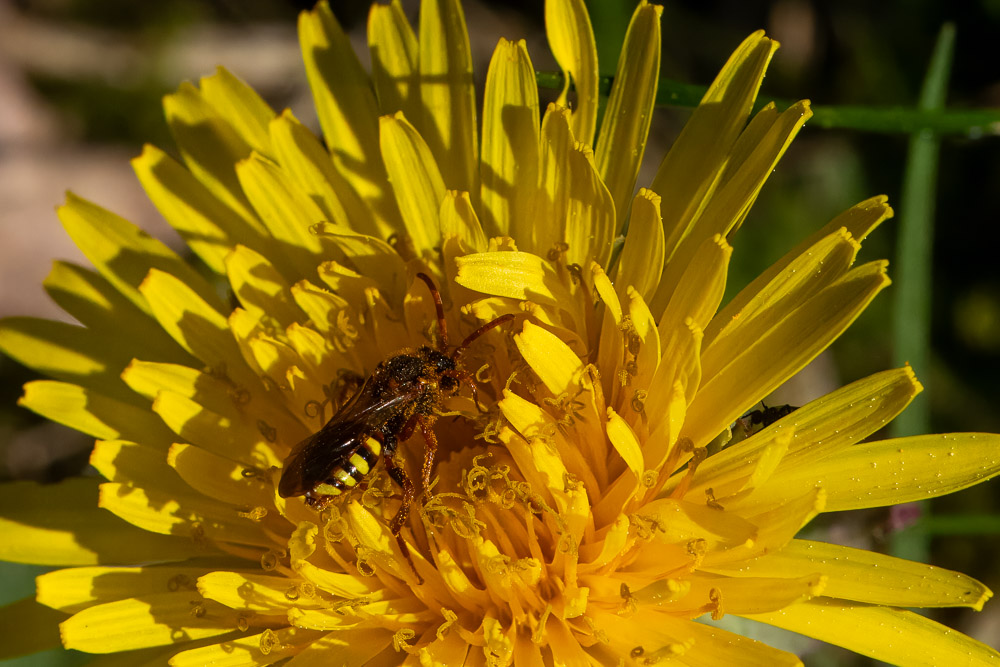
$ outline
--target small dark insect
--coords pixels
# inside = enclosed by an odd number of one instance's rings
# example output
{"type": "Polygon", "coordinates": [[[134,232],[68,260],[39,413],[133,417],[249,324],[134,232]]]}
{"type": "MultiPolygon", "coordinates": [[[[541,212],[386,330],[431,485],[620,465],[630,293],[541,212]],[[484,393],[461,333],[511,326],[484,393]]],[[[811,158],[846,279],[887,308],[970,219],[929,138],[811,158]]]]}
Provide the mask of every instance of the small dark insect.
{"type": "Polygon", "coordinates": [[[737,419],[734,430],[734,436],[735,438],[737,428],[742,430],[743,434],[743,439],[760,431],[795,411],[798,407],[789,405],[771,406],[767,406],[761,403],[761,409],[754,410],[749,412],[742,417],[737,419]]]}
{"type": "Polygon", "coordinates": [[[422,272],[416,276],[427,284],[435,303],[440,335],[438,349],[425,345],[415,349],[405,349],[398,354],[379,363],[360,388],[319,431],[296,445],[286,459],[278,487],[278,494],[284,498],[304,496],[307,504],[318,510],[323,510],[346,489],[356,486],[375,466],[381,458],[389,475],[403,490],[402,502],[389,527],[416,575],[406,543],[400,535],[414,497],[414,487],[404,470],[395,463],[393,455],[399,442],[408,440],[418,426],[426,443],[422,472],[423,489],[429,489],[432,466],[438,442],[432,429],[444,400],[458,393],[463,382],[469,385],[478,407],[478,396],[472,376],[459,365],[460,357],[473,341],[492,329],[513,319],[513,314],[500,316],[471,333],[449,356],[446,324],[441,296],[431,279],[422,272]]]}

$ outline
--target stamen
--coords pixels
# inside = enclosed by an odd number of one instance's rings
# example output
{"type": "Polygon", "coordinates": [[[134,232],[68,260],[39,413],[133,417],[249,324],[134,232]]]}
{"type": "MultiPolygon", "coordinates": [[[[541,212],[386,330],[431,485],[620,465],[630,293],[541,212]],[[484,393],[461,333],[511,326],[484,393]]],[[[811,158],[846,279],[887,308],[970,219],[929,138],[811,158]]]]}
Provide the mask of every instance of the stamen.
{"type": "Polygon", "coordinates": [[[258,430],[263,437],[270,443],[276,442],[277,438],[277,430],[262,420],[257,420],[257,426],[258,430]]]}
{"type": "Polygon", "coordinates": [[[264,519],[267,516],[268,512],[267,508],[260,506],[256,506],[247,511],[238,511],[237,515],[241,517],[258,523],[264,519]]]}
{"type": "Polygon", "coordinates": [[[195,583],[189,576],[182,574],[178,574],[168,580],[167,585],[168,591],[175,592],[181,589],[193,590],[197,589],[195,583]]]}
{"type": "Polygon", "coordinates": [[[436,637],[440,640],[442,640],[448,631],[451,625],[457,622],[458,618],[457,614],[448,608],[442,607],[440,612],[445,620],[436,630],[436,637]]]}
{"type": "Polygon", "coordinates": [[[280,641],[276,633],[270,629],[265,629],[260,637],[259,647],[262,654],[267,655],[273,650],[280,645],[280,641]]]}
{"type": "Polygon", "coordinates": [[[707,458],[707,449],[703,447],[699,447],[694,449],[684,477],[675,489],[671,492],[670,497],[677,499],[682,499],[686,494],[689,489],[698,465],[707,458]]]}
{"type": "Polygon", "coordinates": [[[721,590],[717,588],[711,588],[709,594],[710,601],[715,607],[711,614],[711,618],[716,621],[718,621],[722,619],[724,615],[723,600],[723,595],[721,590]]]}
{"type": "Polygon", "coordinates": [[[413,653],[414,650],[410,643],[415,637],[415,632],[413,629],[404,627],[396,631],[393,636],[393,647],[396,652],[402,652],[413,653]]]}
{"type": "Polygon", "coordinates": [[[264,571],[273,571],[278,567],[281,556],[271,549],[261,555],[261,566],[264,571]]]}

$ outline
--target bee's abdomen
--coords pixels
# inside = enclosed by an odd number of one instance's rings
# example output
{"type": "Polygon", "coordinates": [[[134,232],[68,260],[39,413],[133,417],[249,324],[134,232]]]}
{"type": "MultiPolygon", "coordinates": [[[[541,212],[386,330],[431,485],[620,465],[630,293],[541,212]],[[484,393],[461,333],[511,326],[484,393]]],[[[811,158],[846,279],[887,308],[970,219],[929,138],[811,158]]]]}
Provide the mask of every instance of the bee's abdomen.
{"type": "Polygon", "coordinates": [[[335,466],[324,483],[317,486],[315,490],[318,494],[329,495],[339,495],[343,489],[354,487],[368,474],[378,461],[382,451],[381,442],[369,436],[356,451],[335,466]]]}

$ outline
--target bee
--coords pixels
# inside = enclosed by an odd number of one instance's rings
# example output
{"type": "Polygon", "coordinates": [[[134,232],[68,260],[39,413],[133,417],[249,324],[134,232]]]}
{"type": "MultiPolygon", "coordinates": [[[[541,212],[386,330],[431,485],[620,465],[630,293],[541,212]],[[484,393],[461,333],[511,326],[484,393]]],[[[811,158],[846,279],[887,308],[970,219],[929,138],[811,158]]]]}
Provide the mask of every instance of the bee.
{"type": "Polygon", "coordinates": [[[707,445],[709,455],[717,453],[726,447],[730,447],[746,439],[795,411],[797,407],[792,405],[768,406],[761,402],[761,408],[750,411],[746,413],[707,445]]]}
{"type": "Polygon", "coordinates": [[[766,406],[761,401],[761,409],[751,411],[742,417],[738,421],[743,422],[744,428],[752,434],[762,430],[798,409],[798,407],[790,405],[770,406],[766,406]]]}
{"type": "Polygon", "coordinates": [[[422,272],[416,276],[427,285],[434,300],[439,330],[438,348],[423,345],[415,349],[407,349],[379,363],[361,386],[319,431],[296,445],[285,459],[277,493],[283,498],[303,496],[308,505],[321,512],[337,496],[361,482],[381,460],[389,476],[403,490],[402,503],[388,527],[416,575],[407,545],[400,535],[414,497],[414,486],[404,470],[395,461],[393,456],[399,443],[406,442],[418,427],[426,444],[421,472],[424,491],[429,488],[432,467],[438,444],[433,427],[445,399],[458,394],[463,383],[470,385],[475,404],[479,407],[478,394],[472,376],[459,365],[462,354],[479,337],[514,318],[513,314],[502,315],[477,329],[449,354],[447,330],[442,299],[432,280],[422,272]]]}

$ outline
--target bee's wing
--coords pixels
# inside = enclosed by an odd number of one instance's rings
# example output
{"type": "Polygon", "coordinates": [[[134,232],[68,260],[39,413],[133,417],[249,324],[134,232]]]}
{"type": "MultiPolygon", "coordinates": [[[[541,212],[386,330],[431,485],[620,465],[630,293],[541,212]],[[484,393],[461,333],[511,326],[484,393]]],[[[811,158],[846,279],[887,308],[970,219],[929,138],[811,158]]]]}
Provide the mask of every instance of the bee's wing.
{"type": "Polygon", "coordinates": [[[321,430],[297,444],[286,459],[278,489],[280,497],[290,497],[303,494],[326,480],[336,465],[347,458],[360,447],[365,438],[378,429],[393,412],[395,407],[415,399],[418,393],[416,387],[408,391],[392,392],[377,399],[373,395],[372,384],[369,380],[330,420],[321,430]]]}

